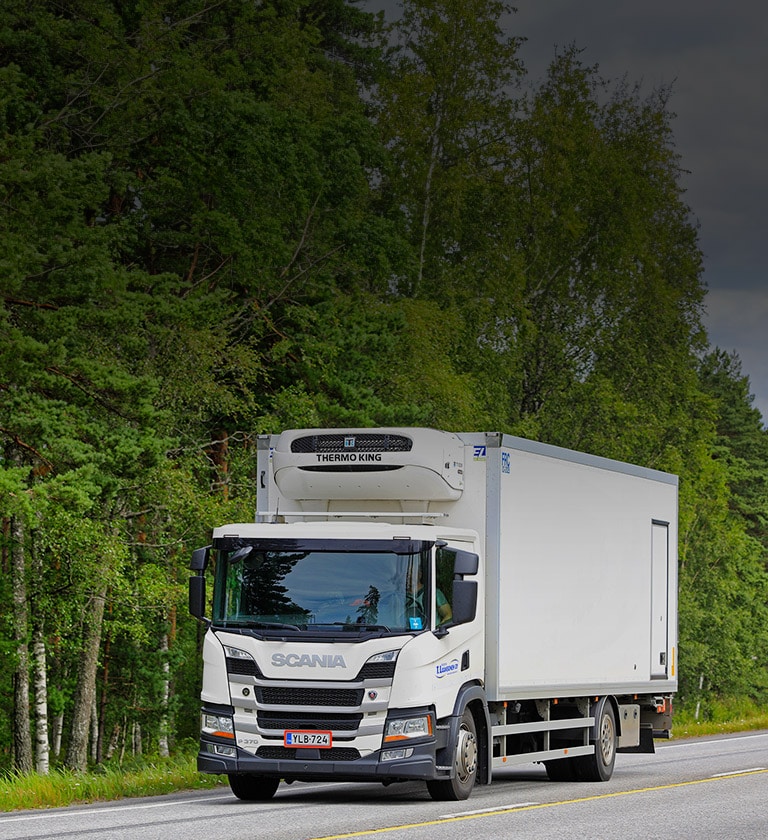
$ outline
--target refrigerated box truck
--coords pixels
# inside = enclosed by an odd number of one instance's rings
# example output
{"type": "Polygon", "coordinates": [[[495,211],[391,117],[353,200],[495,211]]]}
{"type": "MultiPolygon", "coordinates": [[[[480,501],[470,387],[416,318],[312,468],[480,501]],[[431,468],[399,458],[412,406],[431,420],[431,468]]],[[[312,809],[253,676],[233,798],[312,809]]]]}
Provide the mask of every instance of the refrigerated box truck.
{"type": "Polygon", "coordinates": [[[203,641],[202,722],[198,769],[227,776],[235,796],[248,800],[271,799],[281,781],[424,781],[434,799],[461,800],[503,768],[530,762],[543,764],[551,780],[608,781],[619,751],[654,752],[654,739],[670,736],[672,696],[677,686],[677,476],[499,433],[452,433],[420,428],[293,430],[259,438],[257,520],[214,528],[211,545],[193,552],[189,610],[208,625],[203,641]],[[206,600],[206,576],[213,580],[212,599],[206,600]]]}

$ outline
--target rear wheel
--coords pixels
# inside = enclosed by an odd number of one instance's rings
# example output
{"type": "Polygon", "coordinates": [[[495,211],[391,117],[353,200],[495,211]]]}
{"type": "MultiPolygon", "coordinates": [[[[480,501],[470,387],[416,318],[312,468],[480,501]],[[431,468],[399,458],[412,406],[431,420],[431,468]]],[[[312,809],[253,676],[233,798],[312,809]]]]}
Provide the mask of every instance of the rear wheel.
{"type": "Polygon", "coordinates": [[[245,773],[247,774],[228,774],[228,779],[231,790],[237,798],[246,801],[268,801],[273,797],[279,785],[280,779],[245,773]]]}
{"type": "Polygon", "coordinates": [[[582,756],[577,759],[577,774],[580,781],[597,782],[610,780],[615,764],[617,744],[617,729],[614,711],[611,702],[606,698],[599,703],[596,710],[596,732],[597,736],[594,743],[595,751],[593,755],[582,756]]]}
{"type": "Polygon", "coordinates": [[[472,713],[469,709],[465,709],[463,714],[454,749],[454,777],[450,779],[431,780],[427,782],[427,787],[432,799],[439,801],[455,801],[467,799],[470,795],[476,779],[478,762],[478,746],[476,726],[472,713]]]}
{"type": "Polygon", "coordinates": [[[577,768],[575,764],[576,759],[571,758],[552,760],[544,762],[548,777],[550,781],[563,782],[576,781],[577,768]]]}

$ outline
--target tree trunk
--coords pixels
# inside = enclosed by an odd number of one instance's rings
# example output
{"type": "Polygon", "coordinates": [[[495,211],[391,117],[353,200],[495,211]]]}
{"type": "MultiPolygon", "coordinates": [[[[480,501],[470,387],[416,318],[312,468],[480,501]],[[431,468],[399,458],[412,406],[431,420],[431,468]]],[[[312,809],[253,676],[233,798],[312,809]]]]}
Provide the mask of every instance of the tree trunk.
{"type": "Polygon", "coordinates": [[[54,717],[52,723],[52,750],[54,757],[58,758],[61,752],[63,730],[64,716],[63,712],[59,712],[54,717]]]}
{"type": "Polygon", "coordinates": [[[100,582],[98,591],[94,595],[88,612],[90,619],[85,626],[82,655],[79,661],[73,711],[71,734],[65,762],[66,766],[77,771],[85,771],[87,766],[89,731],[96,689],[97,666],[107,587],[106,582],[100,582]]]}
{"type": "Polygon", "coordinates": [[[122,730],[120,724],[115,724],[111,737],[106,750],[106,759],[109,760],[112,758],[118,747],[122,730]]]}
{"type": "Polygon", "coordinates": [[[163,757],[169,757],[169,739],[168,735],[170,726],[169,716],[170,682],[170,665],[168,657],[169,643],[168,634],[164,633],[161,639],[160,651],[162,655],[162,668],[163,674],[162,683],[161,706],[160,731],[158,742],[158,747],[159,755],[163,757]]]}
{"type": "Polygon", "coordinates": [[[91,763],[95,765],[99,762],[98,750],[99,742],[99,714],[96,693],[94,690],[91,714],[90,752],[91,763]]]}
{"type": "Polygon", "coordinates": [[[109,678],[111,646],[109,634],[105,640],[104,648],[101,696],[99,710],[99,722],[96,749],[96,763],[99,764],[103,761],[106,724],[106,709],[108,701],[109,691],[109,678]]]}
{"type": "Polygon", "coordinates": [[[41,616],[36,622],[33,633],[34,690],[35,694],[35,767],[38,774],[45,775],[49,773],[48,709],[47,702],[47,682],[46,649],[43,628],[43,620],[41,616]]]}
{"type": "Polygon", "coordinates": [[[437,113],[435,125],[432,133],[429,164],[425,180],[419,251],[418,273],[416,287],[411,291],[414,297],[422,291],[424,268],[426,260],[426,250],[431,218],[432,184],[435,169],[440,153],[440,135],[442,120],[442,113],[440,103],[436,102],[436,109],[437,113]]]}
{"type": "Polygon", "coordinates": [[[14,768],[23,773],[30,773],[33,768],[33,759],[30,723],[29,684],[28,616],[27,585],[24,545],[24,526],[19,516],[13,516],[11,522],[11,560],[14,639],[17,659],[14,681],[13,737],[14,757],[14,768]]]}
{"type": "Polygon", "coordinates": [[[224,500],[229,499],[229,437],[227,431],[223,430],[218,430],[213,432],[214,438],[209,447],[209,455],[214,469],[213,490],[219,492],[224,500]]]}
{"type": "Polygon", "coordinates": [[[43,577],[42,558],[33,540],[30,545],[30,578],[33,587],[31,602],[34,606],[32,613],[32,665],[34,685],[35,741],[35,769],[38,774],[45,775],[49,774],[49,760],[50,756],[48,715],[47,668],[47,654],[45,638],[45,618],[43,606],[45,602],[42,586],[43,577]]]}
{"type": "Polygon", "coordinates": [[[139,756],[143,754],[142,737],[142,732],[140,723],[134,719],[132,726],[132,756],[139,756]]]}

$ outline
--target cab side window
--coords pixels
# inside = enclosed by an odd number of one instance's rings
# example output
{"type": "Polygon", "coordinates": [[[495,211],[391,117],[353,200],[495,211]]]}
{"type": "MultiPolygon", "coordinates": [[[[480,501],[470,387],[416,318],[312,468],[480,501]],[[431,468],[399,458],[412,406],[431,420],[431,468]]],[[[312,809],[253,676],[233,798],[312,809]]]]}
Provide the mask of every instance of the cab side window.
{"type": "Polygon", "coordinates": [[[450,551],[437,550],[436,557],[436,613],[435,622],[436,626],[447,623],[452,618],[452,610],[451,605],[453,584],[454,562],[454,553],[450,551]]]}

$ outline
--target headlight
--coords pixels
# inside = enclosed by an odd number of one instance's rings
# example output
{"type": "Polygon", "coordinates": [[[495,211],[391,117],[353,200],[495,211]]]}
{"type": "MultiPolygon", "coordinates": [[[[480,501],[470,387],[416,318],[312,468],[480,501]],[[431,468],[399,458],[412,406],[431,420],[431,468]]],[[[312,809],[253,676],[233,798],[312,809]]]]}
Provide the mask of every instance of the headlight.
{"type": "Polygon", "coordinates": [[[384,742],[386,743],[405,740],[415,738],[420,738],[432,736],[433,732],[431,715],[426,714],[410,718],[405,718],[391,719],[387,723],[384,735],[384,742]]]}
{"type": "Polygon", "coordinates": [[[392,650],[373,655],[367,660],[366,664],[393,663],[395,662],[399,654],[399,650],[392,650]]]}
{"type": "Polygon", "coordinates": [[[228,658],[236,659],[249,660],[254,661],[253,656],[247,652],[237,648],[224,645],[224,649],[225,653],[228,658]]]}
{"type": "Polygon", "coordinates": [[[201,727],[203,733],[210,735],[227,738],[234,739],[234,726],[232,716],[214,715],[203,712],[201,727]]]}

